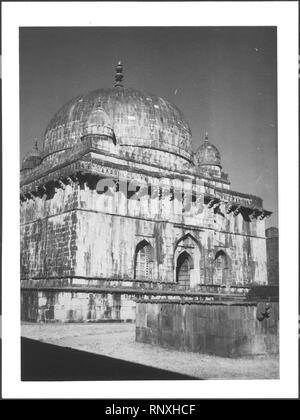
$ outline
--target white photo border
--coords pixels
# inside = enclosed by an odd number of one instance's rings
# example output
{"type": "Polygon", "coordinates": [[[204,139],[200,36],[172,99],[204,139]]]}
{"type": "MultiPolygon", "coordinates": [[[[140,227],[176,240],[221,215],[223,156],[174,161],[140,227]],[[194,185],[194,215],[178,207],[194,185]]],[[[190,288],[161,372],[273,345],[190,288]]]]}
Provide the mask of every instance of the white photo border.
{"type": "Polygon", "coordinates": [[[3,88],[2,92],[3,126],[3,238],[2,299],[3,303],[2,332],[2,398],[171,398],[298,398],[298,177],[298,1],[283,2],[10,2],[2,2],[2,62],[3,88]],[[280,380],[238,380],[180,381],[180,388],[177,381],[143,381],[143,385],[136,381],[58,382],[22,382],[20,378],[20,305],[19,228],[19,27],[73,26],[224,26],[277,26],[278,46],[278,132],[279,238],[280,258],[279,262],[280,278],[280,380]]]}

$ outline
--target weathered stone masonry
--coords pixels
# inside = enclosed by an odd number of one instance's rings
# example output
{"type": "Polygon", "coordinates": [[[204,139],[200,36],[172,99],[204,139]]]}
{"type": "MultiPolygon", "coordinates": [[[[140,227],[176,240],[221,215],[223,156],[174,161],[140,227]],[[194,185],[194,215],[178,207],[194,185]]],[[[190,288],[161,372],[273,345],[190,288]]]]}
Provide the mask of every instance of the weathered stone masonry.
{"type": "Polygon", "coordinates": [[[137,308],[136,339],[141,342],[173,348],[180,350],[212,354],[229,357],[278,354],[279,350],[278,331],[278,325],[279,315],[277,302],[266,303],[262,302],[257,303],[244,301],[218,302],[207,301],[201,302],[179,302],[152,300],[151,302],[143,301],[139,302],[137,308]]]}
{"type": "Polygon", "coordinates": [[[279,244],[278,229],[275,227],[271,227],[266,230],[266,237],[267,259],[268,283],[272,285],[279,285],[279,244]]]}
{"type": "Polygon", "coordinates": [[[264,209],[260,198],[231,190],[228,175],[222,172],[220,155],[216,147],[209,142],[207,136],[196,152],[192,151],[191,132],[180,110],[164,99],[117,85],[114,89],[102,89],[78,97],[66,104],[54,117],[46,130],[42,153],[36,149],[23,160],[21,175],[21,262],[22,318],[31,320],[86,321],[110,319],[135,319],[135,300],[137,296],[163,295],[184,297],[199,295],[210,287],[218,293],[230,293],[248,291],[251,285],[267,284],[265,224],[263,219],[272,214],[264,209]],[[192,201],[182,212],[190,193],[192,201]],[[136,200],[135,191],[140,195],[136,200]]]}

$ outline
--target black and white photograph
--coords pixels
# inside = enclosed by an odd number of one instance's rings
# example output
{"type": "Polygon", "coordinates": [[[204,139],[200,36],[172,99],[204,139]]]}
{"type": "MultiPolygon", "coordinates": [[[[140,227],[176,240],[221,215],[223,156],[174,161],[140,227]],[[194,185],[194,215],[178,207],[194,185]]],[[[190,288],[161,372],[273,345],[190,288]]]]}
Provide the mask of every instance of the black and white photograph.
{"type": "MultiPolygon", "coordinates": [[[[296,287],[297,278],[281,276],[281,252],[287,251],[278,245],[282,230],[279,207],[280,196],[289,207],[289,193],[283,198],[279,194],[278,155],[279,151],[278,126],[282,126],[278,114],[278,29],[276,25],[205,25],[202,20],[200,25],[85,25],[26,25],[18,27],[19,108],[15,114],[19,121],[18,161],[19,217],[18,258],[15,254],[14,265],[19,264],[19,278],[9,280],[19,284],[19,305],[20,379],[23,387],[28,383],[65,383],[83,381],[158,381],[218,381],[227,385],[242,380],[274,384],[282,379],[281,318],[284,308],[281,303],[281,294],[288,281],[296,287]]],[[[298,139],[287,135],[283,142],[286,148],[298,139]]]]}

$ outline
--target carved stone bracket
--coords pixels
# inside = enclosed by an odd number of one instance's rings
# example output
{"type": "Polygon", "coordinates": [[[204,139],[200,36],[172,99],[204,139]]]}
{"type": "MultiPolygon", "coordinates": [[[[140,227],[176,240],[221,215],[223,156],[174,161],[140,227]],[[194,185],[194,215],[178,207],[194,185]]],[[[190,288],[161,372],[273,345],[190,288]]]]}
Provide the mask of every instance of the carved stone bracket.
{"type": "Polygon", "coordinates": [[[63,190],[65,190],[66,186],[66,185],[63,181],[59,179],[58,182],[58,183],[63,190]]]}
{"type": "Polygon", "coordinates": [[[236,216],[241,212],[242,206],[237,206],[235,210],[233,212],[234,216],[236,216]]]}
{"type": "Polygon", "coordinates": [[[232,212],[234,208],[234,206],[230,203],[226,203],[225,208],[226,214],[228,214],[232,212]]]}
{"type": "Polygon", "coordinates": [[[213,206],[214,211],[216,212],[220,210],[220,207],[222,203],[220,202],[216,202],[218,203],[214,203],[213,206]]]}
{"type": "Polygon", "coordinates": [[[272,213],[264,210],[262,212],[258,217],[259,220],[262,220],[271,216],[272,213]]]}
{"type": "Polygon", "coordinates": [[[77,177],[71,176],[73,177],[60,177],[55,180],[52,180],[40,185],[36,183],[33,184],[30,189],[30,191],[28,187],[20,191],[20,197],[21,201],[25,201],[28,199],[33,199],[37,197],[42,198],[46,194],[47,199],[52,198],[54,193],[61,189],[65,189],[68,184],[72,185],[76,185],[78,181],[77,177]]]}
{"type": "Polygon", "coordinates": [[[212,198],[208,203],[208,208],[210,208],[220,205],[220,199],[218,198],[212,198]]]}
{"type": "Polygon", "coordinates": [[[254,209],[249,215],[249,219],[252,220],[256,219],[261,213],[258,209],[254,209]]]}
{"type": "Polygon", "coordinates": [[[208,208],[212,208],[212,207],[214,203],[214,199],[211,199],[208,204],[208,208]]]}

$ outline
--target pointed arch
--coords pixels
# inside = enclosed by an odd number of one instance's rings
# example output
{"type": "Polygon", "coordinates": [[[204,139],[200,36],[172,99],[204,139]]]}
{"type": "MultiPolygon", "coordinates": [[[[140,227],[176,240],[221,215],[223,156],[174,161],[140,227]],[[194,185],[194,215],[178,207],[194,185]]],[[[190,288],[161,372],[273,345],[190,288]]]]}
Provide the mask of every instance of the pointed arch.
{"type": "Polygon", "coordinates": [[[228,281],[228,280],[229,258],[226,252],[222,250],[218,250],[215,255],[214,262],[214,283],[216,284],[227,285],[228,281]]]}
{"type": "Polygon", "coordinates": [[[183,285],[183,280],[178,281],[179,277],[183,279],[184,275],[181,272],[185,272],[185,279],[189,278],[189,281],[185,280],[185,289],[187,286],[192,289],[197,287],[198,284],[202,283],[201,278],[202,274],[200,269],[201,251],[201,247],[200,243],[192,234],[188,232],[179,238],[175,243],[173,260],[174,264],[174,282],[176,283],[181,282],[183,285]],[[188,274],[186,273],[188,269],[188,274]],[[183,265],[181,269],[182,263],[183,265]]]}
{"type": "Polygon", "coordinates": [[[134,279],[140,280],[151,280],[153,275],[153,269],[154,255],[153,248],[149,242],[144,239],[138,243],[135,250],[134,259],[134,279]]]}
{"type": "Polygon", "coordinates": [[[190,233],[186,233],[176,241],[174,251],[175,253],[177,248],[180,243],[185,241],[189,239],[193,242],[198,246],[199,250],[201,250],[201,245],[199,241],[190,233]]]}
{"type": "Polygon", "coordinates": [[[194,267],[194,264],[193,259],[189,253],[185,251],[181,252],[183,253],[180,253],[177,259],[176,266],[176,282],[179,286],[180,288],[185,290],[190,288],[190,277],[191,271],[194,267]]]}

